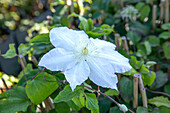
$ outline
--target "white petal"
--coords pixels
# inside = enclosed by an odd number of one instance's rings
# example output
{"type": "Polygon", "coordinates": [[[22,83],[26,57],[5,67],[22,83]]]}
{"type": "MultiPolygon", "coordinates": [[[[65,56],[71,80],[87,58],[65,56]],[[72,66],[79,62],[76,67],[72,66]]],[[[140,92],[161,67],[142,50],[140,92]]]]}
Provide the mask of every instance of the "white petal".
{"type": "Polygon", "coordinates": [[[128,71],[132,68],[130,64],[129,63],[129,59],[126,58],[116,51],[113,51],[109,53],[105,51],[101,51],[97,57],[95,58],[98,58],[100,62],[103,62],[105,64],[110,64],[110,66],[109,66],[112,70],[113,71],[117,73],[122,73],[128,71]]]}
{"type": "Polygon", "coordinates": [[[110,51],[114,51],[116,47],[115,45],[111,43],[104,40],[96,39],[90,38],[90,40],[94,43],[96,47],[102,51],[108,51],[106,52],[110,51]]]}
{"type": "Polygon", "coordinates": [[[70,83],[70,87],[72,88],[73,91],[75,89],[77,85],[81,85],[88,77],[90,73],[90,70],[88,64],[84,61],[80,61],[82,62],[77,63],[74,67],[68,70],[66,70],[64,74],[65,74],[66,80],[70,83]]]}
{"type": "Polygon", "coordinates": [[[74,47],[75,42],[82,40],[88,40],[88,35],[83,31],[78,31],[70,29],[69,29],[66,27],[59,27],[57,28],[53,28],[50,32],[50,40],[53,45],[58,48],[62,48],[69,49],[69,50],[72,49],[73,45],[74,47]]]}
{"type": "Polygon", "coordinates": [[[64,71],[69,68],[73,66],[76,62],[72,52],[66,51],[65,49],[59,48],[55,48],[51,50],[42,57],[38,65],[41,66],[43,66],[52,71],[64,71]]]}
{"type": "Polygon", "coordinates": [[[90,69],[90,77],[89,75],[90,80],[94,82],[96,84],[100,86],[108,88],[117,89],[117,85],[116,85],[118,81],[117,78],[117,76],[113,73],[111,69],[110,70],[109,72],[109,68],[108,70],[105,69],[109,67],[106,66],[108,65],[106,65],[99,64],[99,62],[95,61],[95,59],[92,60],[89,62],[88,62],[90,69]]]}

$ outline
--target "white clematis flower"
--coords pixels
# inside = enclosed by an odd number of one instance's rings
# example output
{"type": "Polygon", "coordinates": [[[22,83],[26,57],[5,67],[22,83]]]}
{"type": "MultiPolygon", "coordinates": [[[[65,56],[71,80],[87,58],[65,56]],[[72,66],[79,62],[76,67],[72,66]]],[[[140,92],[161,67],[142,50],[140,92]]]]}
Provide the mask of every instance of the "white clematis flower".
{"type": "Polygon", "coordinates": [[[115,45],[109,42],[103,40],[97,39],[88,38],[88,35],[83,31],[78,31],[70,29],[66,27],[60,27],[56,28],[53,28],[50,32],[50,39],[51,43],[55,46],[55,48],[51,50],[42,57],[38,65],[43,66],[52,71],[63,71],[67,81],[69,82],[72,89],[73,90],[75,89],[77,85],[81,85],[84,81],[88,79],[88,78],[96,84],[100,86],[108,88],[117,89],[117,81],[118,83],[117,76],[113,73],[122,73],[130,70],[131,68],[130,63],[129,65],[129,60],[120,54],[116,51],[115,50],[115,45]]]}

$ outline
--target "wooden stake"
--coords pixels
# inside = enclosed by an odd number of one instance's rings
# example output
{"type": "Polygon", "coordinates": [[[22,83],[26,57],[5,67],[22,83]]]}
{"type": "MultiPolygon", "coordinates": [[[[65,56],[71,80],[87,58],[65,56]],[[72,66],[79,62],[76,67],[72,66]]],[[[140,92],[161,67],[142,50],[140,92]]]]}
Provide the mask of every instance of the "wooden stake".
{"type": "Polygon", "coordinates": [[[160,69],[159,64],[156,64],[156,71],[159,71],[160,69]]]}
{"type": "Polygon", "coordinates": [[[123,8],[123,4],[122,0],[119,0],[119,5],[120,3],[121,8],[123,8]]]}
{"type": "Polygon", "coordinates": [[[71,4],[70,8],[71,6],[70,12],[73,13],[74,11],[74,4],[73,0],[71,0],[71,4]]]}
{"type": "Polygon", "coordinates": [[[168,23],[169,21],[169,0],[166,0],[165,3],[165,23],[168,23]]]}
{"type": "Polygon", "coordinates": [[[104,40],[107,40],[107,36],[105,34],[103,37],[104,40]]]}
{"type": "Polygon", "coordinates": [[[19,57],[21,65],[23,69],[26,67],[27,63],[25,57],[22,55],[19,56],[19,57]]]}
{"type": "Polygon", "coordinates": [[[20,63],[22,68],[23,74],[25,78],[25,79],[27,83],[27,78],[25,74],[24,69],[26,67],[27,63],[24,56],[23,55],[19,55],[20,63]]]}
{"type": "Polygon", "coordinates": [[[134,87],[133,92],[134,99],[133,102],[133,107],[136,108],[137,108],[138,104],[138,74],[134,74],[134,78],[133,82],[134,80],[133,86],[134,84],[133,89],[134,87]]]}
{"type": "Polygon", "coordinates": [[[160,15],[159,19],[161,22],[162,24],[163,22],[162,23],[163,20],[164,10],[164,6],[165,0],[161,0],[161,2],[159,6],[160,6],[160,15]]]}
{"type": "Polygon", "coordinates": [[[121,76],[121,74],[117,73],[118,82],[120,82],[121,76]]]}
{"type": "Polygon", "coordinates": [[[43,103],[38,104],[40,105],[40,109],[42,113],[45,113],[44,108],[42,104],[43,103]]]}
{"type": "Polygon", "coordinates": [[[78,6],[79,15],[82,16],[83,16],[85,11],[84,12],[83,4],[82,0],[76,0],[76,2],[78,6]]]}
{"type": "Polygon", "coordinates": [[[153,5],[152,20],[152,28],[155,29],[156,27],[156,15],[157,11],[156,13],[157,7],[157,5],[153,5]]]}
{"type": "Polygon", "coordinates": [[[46,107],[46,111],[48,112],[53,109],[55,108],[51,98],[49,97],[47,97],[44,101],[44,103],[46,107]]]}
{"type": "Polygon", "coordinates": [[[123,36],[122,39],[122,44],[121,44],[123,48],[127,53],[128,54],[129,54],[129,50],[127,41],[125,36],[123,36]]]}
{"type": "Polygon", "coordinates": [[[147,107],[145,108],[149,107],[147,105],[147,100],[146,91],[144,87],[143,82],[141,75],[140,74],[138,79],[139,83],[139,86],[142,97],[143,107],[147,107]]]}
{"type": "Polygon", "coordinates": [[[115,40],[116,50],[118,50],[120,43],[119,45],[119,41],[120,35],[117,33],[115,33],[115,40]]]}
{"type": "Polygon", "coordinates": [[[31,59],[35,66],[38,66],[38,62],[34,55],[33,56],[32,54],[31,59]]]}
{"type": "Polygon", "coordinates": [[[70,14],[74,12],[74,5],[73,0],[65,0],[65,4],[69,7],[68,14],[70,14]]]}

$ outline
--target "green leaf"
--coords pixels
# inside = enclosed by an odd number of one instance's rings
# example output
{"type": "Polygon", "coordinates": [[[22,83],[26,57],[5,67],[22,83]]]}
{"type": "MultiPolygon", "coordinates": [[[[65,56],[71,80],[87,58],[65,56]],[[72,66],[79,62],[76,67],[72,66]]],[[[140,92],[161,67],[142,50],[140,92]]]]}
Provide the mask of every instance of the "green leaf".
{"type": "Polygon", "coordinates": [[[154,110],[153,108],[151,112],[148,113],[170,113],[170,109],[166,107],[162,106],[161,107],[157,108],[159,107],[155,107],[154,110]]]}
{"type": "Polygon", "coordinates": [[[139,69],[141,66],[140,62],[137,60],[135,56],[131,56],[131,59],[129,61],[131,66],[135,69],[139,69]]]}
{"type": "Polygon", "coordinates": [[[91,93],[85,93],[86,101],[86,105],[87,109],[91,110],[92,113],[99,113],[99,110],[98,101],[95,94],[91,93]]]}
{"type": "Polygon", "coordinates": [[[58,113],[70,113],[70,108],[67,103],[61,102],[57,103],[55,103],[55,111],[58,113]]]}
{"type": "Polygon", "coordinates": [[[13,89],[8,90],[5,92],[1,94],[0,95],[0,113],[13,113],[21,111],[25,112],[26,111],[28,106],[32,104],[31,103],[28,98],[25,92],[25,88],[20,86],[17,87],[13,89]]]}
{"type": "Polygon", "coordinates": [[[170,85],[165,85],[164,90],[164,92],[170,95],[170,85]]]}
{"type": "Polygon", "coordinates": [[[110,89],[106,91],[105,94],[109,96],[118,96],[119,95],[119,91],[115,89],[110,89]]]}
{"type": "MultiPolygon", "coordinates": [[[[29,73],[33,70],[32,66],[33,65],[29,63],[29,65],[28,63],[24,69],[24,73],[26,74],[29,73]]],[[[23,71],[21,71],[18,76],[18,78],[22,78],[24,76],[23,71]]]]}
{"type": "Polygon", "coordinates": [[[40,44],[41,43],[45,43],[49,44],[50,42],[49,33],[43,33],[45,34],[41,34],[35,37],[30,40],[30,43],[36,43],[40,44]]]}
{"type": "Polygon", "coordinates": [[[162,25],[161,24],[161,28],[165,30],[170,30],[170,23],[166,23],[162,25]]]}
{"type": "Polygon", "coordinates": [[[88,30],[92,30],[93,26],[94,28],[93,23],[93,21],[90,17],[88,20],[88,24],[90,29],[88,30]]]}
{"type": "Polygon", "coordinates": [[[68,101],[67,102],[67,103],[73,110],[78,112],[81,108],[75,104],[72,100],[68,101]]]}
{"type": "Polygon", "coordinates": [[[148,85],[148,86],[152,85],[152,84],[154,81],[156,77],[156,76],[155,72],[151,71],[148,70],[150,69],[147,69],[143,64],[140,70],[142,77],[144,85],[144,86],[148,85]]]}
{"type": "Polygon", "coordinates": [[[134,74],[139,74],[139,72],[137,72],[134,68],[130,68],[132,69],[124,73],[120,73],[124,75],[129,75],[134,76],[134,74]]]}
{"type": "Polygon", "coordinates": [[[138,57],[143,57],[146,56],[147,53],[146,48],[144,44],[137,44],[137,49],[138,50],[136,54],[136,56],[138,56],[138,57]],[[139,54],[141,54],[139,55],[139,54]],[[140,55],[141,55],[141,56],[140,55]]]}
{"type": "Polygon", "coordinates": [[[85,98],[83,97],[84,95],[84,93],[80,93],[80,96],[79,97],[75,97],[71,100],[78,106],[80,107],[78,108],[81,108],[85,106],[85,98]]]}
{"type": "Polygon", "coordinates": [[[79,16],[79,20],[81,21],[78,27],[81,29],[79,30],[89,31],[90,29],[89,24],[87,20],[88,19],[83,18],[85,17],[79,16]]]}
{"type": "Polygon", "coordinates": [[[71,13],[70,16],[69,14],[67,18],[74,17],[79,17],[79,15],[75,13],[71,13]]]}
{"type": "Polygon", "coordinates": [[[144,21],[145,18],[149,16],[150,10],[150,9],[149,5],[145,5],[141,10],[140,12],[141,16],[140,14],[140,20],[143,21],[144,21]]]}
{"type": "Polygon", "coordinates": [[[165,85],[168,81],[168,74],[163,72],[164,71],[160,71],[156,72],[156,78],[154,82],[151,87],[155,89],[159,88],[165,85]]]}
{"type": "Polygon", "coordinates": [[[160,38],[165,39],[169,39],[170,37],[170,32],[164,32],[160,34],[159,37],[160,38]]]}
{"type": "MultiPolygon", "coordinates": [[[[94,93],[92,92],[96,92],[86,87],[83,88],[88,91],[94,93]]],[[[86,86],[90,87],[91,89],[92,87],[90,85],[84,82],[83,84],[86,86]]]]}
{"type": "Polygon", "coordinates": [[[2,55],[4,58],[12,58],[16,56],[17,56],[16,51],[14,46],[16,45],[12,43],[13,44],[9,44],[9,49],[6,53],[2,55]]]}
{"type": "Polygon", "coordinates": [[[130,81],[130,79],[126,77],[122,77],[120,80],[119,85],[120,94],[124,101],[128,103],[129,103],[133,96],[133,83],[131,79],[130,81]]]}
{"type": "Polygon", "coordinates": [[[100,95],[99,98],[99,109],[100,113],[107,113],[107,112],[110,108],[110,107],[113,102],[114,101],[109,100],[111,99],[106,98],[102,95],[100,95]]]}
{"type": "Polygon", "coordinates": [[[134,45],[138,43],[139,42],[141,38],[137,33],[133,31],[129,31],[127,34],[127,39],[133,42],[134,45]]]}
{"type": "Polygon", "coordinates": [[[152,52],[150,43],[148,42],[150,41],[145,41],[144,43],[146,50],[148,56],[151,52],[152,52]]]}
{"type": "Polygon", "coordinates": [[[164,106],[160,107],[159,112],[160,113],[170,113],[170,109],[166,107],[162,107],[164,106]]]}
{"type": "Polygon", "coordinates": [[[142,23],[141,23],[138,21],[131,21],[130,24],[131,28],[130,26],[131,30],[137,31],[143,34],[148,35],[149,32],[150,34],[150,31],[147,26],[142,23]]]}
{"type": "Polygon", "coordinates": [[[155,61],[147,61],[145,65],[145,67],[149,68],[154,65],[157,64],[155,61]]]}
{"type": "Polygon", "coordinates": [[[123,111],[122,111],[117,107],[111,107],[109,113],[123,113],[123,111]]]}
{"type": "Polygon", "coordinates": [[[146,55],[144,51],[140,49],[138,49],[136,55],[136,56],[141,57],[147,56],[146,55]]]}
{"type": "Polygon", "coordinates": [[[30,47],[28,45],[24,44],[20,44],[18,48],[19,54],[19,55],[23,55],[24,56],[29,53],[29,49],[30,47]]]}
{"type": "MultiPolygon", "coordinates": [[[[35,75],[42,70],[38,69],[32,69],[34,70],[29,70],[29,71],[25,73],[25,76],[21,76],[23,77],[19,80],[19,81],[17,85],[20,86],[24,86],[26,83],[25,77],[26,75],[27,78],[27,80],[31,80],[33,77],[35,75]]],[[[23,74],[22,71],[21,74],[23,74]]],[[[28,66],[28,65],[27,64],[27,66],[28,66]]]]}
{"type": "Polygon", "coordinates": [[[136,7],[136,10],[137,8],[139,12],[145,4],[144,2],[140,2],[138,3],[137,3],[135,7],[136,7]]]}
{"type": "Polygon", "coordinates": [[[125,52],[122,48],[121,50],[119,47],[117,51],[122,55],[127,58],[129,58],[129,56],[126,51],[125,52]]]}
{"type": "MultiPolygon", "coordinates": [[[[38,105],[40,103],[53,93],[58,87],[58,83],[56,82],[48,82],[44,80],[43,75],[41,72],[40,74],[35,77],[31,82],[30,79],[27,83],[26,88],[26,92],[29,98],[34,104],[38,105]]],[[[50,75],[45,72],[44,71],[44,75],[47,80],[52,81],[56,81],[55,77],[50,75]]]]}
{"type": "Polygon", "coordinates": [[[89,37],[98,38],[99,38],[105,34],[106,33],[101,32],[103,33],[94,32],[90,31],[87,31],[86,33],[89,37]]]}
{"type": "Polygon", "coordinates": [[[77,88],[73,90],[75,91],[72,91],[70,86],[68,84],[57,96],[54,100],[55,103],[62,102],[66,102],[71,100],[75,97],[79,97],[81,92],[82,92],[82,91],[80,86],[76,87],[77,88]]]}
{"type": "Polygon", "coordinates": [[[90,31],[92,29],[93,25],[93,21],[90,19],[87,20],[87,19],[83,17],[78,15],[79,14],[73,13],[69,15],[68,18],[73,17],[71,16],[78,17],[80,21],[80,23],[78,27],[81,29],[79,30],[90,31]]]}
{"type": "Polygon", "coordinates": [[[113,27],[106,24],[104,24],[99,27],[92,28],[94,29],[90,31],[85,32],[87,33],[89,37],[98,38],[99,38],[104,35],[108,36],[109,34],[113,32],[113,27]]]}
{"type": "Polygon", "coordinates": [[[138,49],[136,53],[136,55],[137,57],[146,58],[146,54],[143,50],[139,49],[138,49]]]}
{"type": "Polygon", "coordinates": [[[154,81],[156,77],[156,76],[155,72],[151,71],[149,72],[151,73],[146,74],[142,74],[143,82],[144,82],[144,86],[149,85],[147,86],[151,86],[154,81]]]}
{"type": "Polygon", "coordinates": [[[163,50],[166,58],[169,59],[170,59],[170,42],[165,42],[163,45],[163,50]]]}
{"type": "Polygon", "coordinates": [[[160,45],[160,39],[157,37],[153,36],[149,36],[149,42],[151,46],[155,47],[160,45]]]}
{"type": "Polygon", "coordinates": [[[67,28],[70,24],[70,21],[68,20],[69,19],[64,16],[62,16],[60,22],[61,20],[61,25],[63,26],[67,26],[67,28]]]}
{"type": "Polygon", "coordinates": [[[160,97],[155,97],[151,99],[148,100],[149,103],[154,105],[158,107],[163,106],[168,107],[169,109],[170,105],[170,102],[167,97],[159,96],[160,97]]]}
{"type": "Polygon", "coordinates": [[[149,69],[147,69],[143,64],[140,69],[140,72],[143,74],[148,74],[150,72],[149,69]]]}
{"type": "Polygon", "coordinates": [[[139,107],[141,106],[137,107],[137,109],[136,113],[148,113],[148,109],[144,107],[139,107]]]}

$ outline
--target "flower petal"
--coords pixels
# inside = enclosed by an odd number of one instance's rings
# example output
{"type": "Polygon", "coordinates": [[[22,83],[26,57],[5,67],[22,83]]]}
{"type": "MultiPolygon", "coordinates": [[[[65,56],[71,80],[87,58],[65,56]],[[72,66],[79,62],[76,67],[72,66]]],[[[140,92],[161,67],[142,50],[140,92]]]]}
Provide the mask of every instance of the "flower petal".
{"type": "Polygon", "coordinates": [[[64,48],[69,50],[72,49],[72,48],[75,43],[76,42],[82,40],[86,40],[88,39],[88,35],[83,31],[78,31],[70,29],[69,29],[66,27],[59,27],[57,28],[53,28],[50,32],[50,40],[53,45],[58,48],[64,48]]]}
{"type": "Polygon", "coordinates": [[[118,81],[117,79],[117,75],[114,74],[110,68],[110,70],[105,68],[108,68],[107,65],[98,64],[100,63],[96,61],[98,60],[92,59],[94,60],[92,60],[89,62],[88,62],[90,69],[90,77],[89,75],[90,80],[94,82],[96,84],[100,86],[108,88],[117,89],[117,85],[116,85],[118,81]]]}
{"type": "Polygon", "coordinates": [[[78,63],[72,68],[68,70],[66,70],[64,74],[65,74],[66,80],[70,83],[70,87],[72,88],[73,91],[75,89],[77,85],[81,85],[88,77],[90,73],[90,70],[88,64],[87,65],[86,61],[82,60],[82,61],[78,63]]]}
{"type": "Polygon", "coordinates": [[[98,59],[97,61],[102,63],[100,64],[104,64],[107,65],[111,68],[113,72],[122,73],[128,71],[132,68],[129,63],[129,60],[116,51],[115,50],[116,45],[115,47],[115,45],[109,42],[102,40],[98,39],[94,39],[90,38],[90,39],[95,45],[99,49],[99,53],[96,57],[96,59],[98,59]]]}
{"type": "Polygon", "coordinates": [[[130,64],[129,63],[129,59],[126,58],[116,51],[109,52],[111,53],[105,51],[101,51],[97,57],[99,60],[99,61],[105,63],[103,64],[108,64],[111,66],[109,67],[113,69],[111,70],[117,73],[122,73],[128,71],[132,68],[130,64]]]}
{"type": "Polygon", "coordinates": [[[64,71],[69,68],[73,66],[73,64],[74,66],[76,62],[72,52],[66,51],[65,49],[59,48],[55,48],[51,50],[42,57],[38,65],[41,66],[43,66],[52,71],[64,71]]]}
{"type": "Polygon", "coordinates": [[[96,39],[90,38],[90,42],[91,40],[95,45],[96,47],[102,51],[114,51],[116,47],[115,45],[111,43],[104,40],[96,39]]]}

